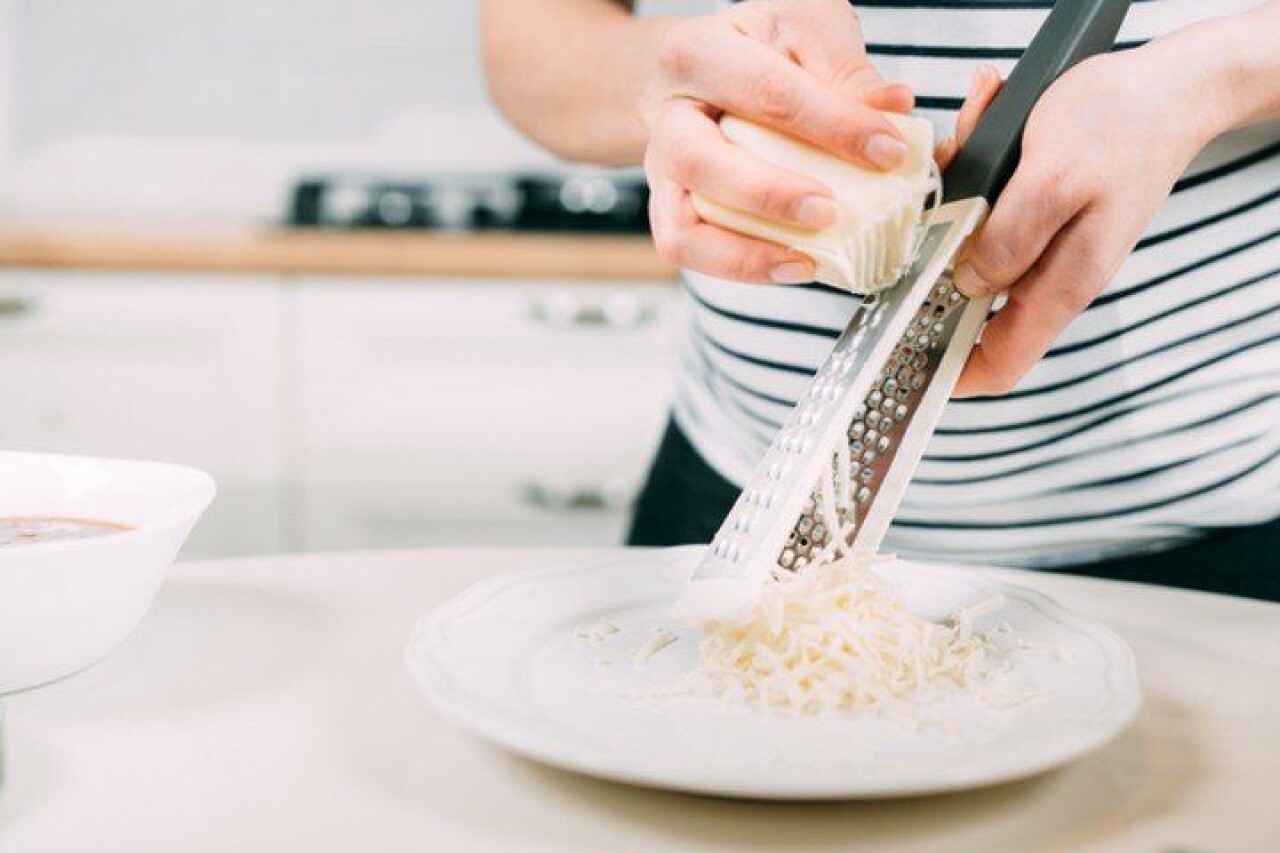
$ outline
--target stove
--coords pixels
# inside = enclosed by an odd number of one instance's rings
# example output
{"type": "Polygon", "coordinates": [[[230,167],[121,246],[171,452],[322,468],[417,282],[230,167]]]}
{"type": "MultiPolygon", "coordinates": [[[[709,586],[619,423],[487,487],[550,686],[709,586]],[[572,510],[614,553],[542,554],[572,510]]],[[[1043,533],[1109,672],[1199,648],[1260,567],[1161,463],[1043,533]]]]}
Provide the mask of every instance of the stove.
{"type": "Polygon", "coordinates": [[[632,170],[567,170],[559,172],[489,173],[427,175],[413,178],[350,173],[306,176],[293,187],[287,218],[288,225],[307,228],[422,230],[454,232],[492,231],[575,232],[629,234],[648,234],[647,206],[648,189],[642,175],[632,170]]]}

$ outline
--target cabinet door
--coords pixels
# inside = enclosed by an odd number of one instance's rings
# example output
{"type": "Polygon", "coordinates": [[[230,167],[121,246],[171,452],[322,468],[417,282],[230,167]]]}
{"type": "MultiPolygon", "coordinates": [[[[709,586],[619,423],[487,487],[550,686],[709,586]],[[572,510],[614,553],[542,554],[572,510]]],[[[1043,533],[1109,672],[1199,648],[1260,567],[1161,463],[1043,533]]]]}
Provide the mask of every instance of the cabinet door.
{"type": "Polygon", "coordinates": [[[280,548],[279,482],[283,474],[280,340],[283,302],[279,284],[273,279],[139,273],[119,274],[7,271],[0,275],[0,394],[0,446],[15,449],[165,460],[205,468],[220,482],[220,494],[186,553],[233,553],[280,548]]]}
{"type": "Polygon", "coordinates": [[[305,472],[307,544],[316,547],[355,547],[373,544],[467,544],[475,542],[605,544],[616,540],[626,521],[628,500],[638,486],[665,419],[674,366],[679,299],[673,286],[626,282],[542,284],[493,281],[370,282],[314,280],[300,289],[302,468],[305,472]],[[331,509],[340,503],[349,508],[345,515],[331,509]]]}

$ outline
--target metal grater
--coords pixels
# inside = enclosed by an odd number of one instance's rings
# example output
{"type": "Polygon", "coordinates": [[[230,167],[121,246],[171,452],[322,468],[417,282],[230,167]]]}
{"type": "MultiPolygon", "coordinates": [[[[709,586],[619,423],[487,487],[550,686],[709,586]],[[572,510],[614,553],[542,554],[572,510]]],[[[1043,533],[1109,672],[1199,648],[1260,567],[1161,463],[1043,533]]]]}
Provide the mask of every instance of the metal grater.
{"type": "Polygon", "coordinates": [[[980,225],[1017,165],[1023,128],[1040,95],[1068,68],[1111,47],[1129,6],[1128,0],[1058,0],[1038,33],[945,176],[943,204],[931,216],[917,256],[898,284],[856,313],[785,424],[732,509],[675,608],[676,617],[693,622],[713,621],[740,613],[753,604],[759,587],[773,571],[801,571],[835,534],[820,521],[817,485],[845,442],[854,464],[854,481],[842,492],[853,499],[836,512],[843,528],[852,520],[849,546],[856,552],[873,553],[879,546],[991,307],[991,299],[967,300],[951,285],[950,267],[963,242],[980,225]]]}
{"type": "MultiPolygon", "coordinates": [[[[939,367],[943,353],[953,337],[961,314],[968,301],[952,285],[950,271],[946,271],[918,309],[908,329],[879,373],[863,403],[855,409],[845,437],[848,443],[854,474],[854,507],[837,506],[836,513],[842,528],[852,520],[855,539],[863,528],[864,518],[859,518],[855,508],[868,506],[883,484],[900,448],[900,436],[908,431],[929,383],[939,367]]],[[[777,566],[787,570],[801,570],[831,541],[834,531],[829,531],[819,519],[818,508],[819,497],[815,488],[808,499],[777,560],[777,566]]]]}
{"type": "MultiPolygon", "coordinates": [[[[723,524],[697,571],[696,580],[740,578],[744,571],[760,573],[760,567],[802,570],[834,534],[818,517],[816,486],[826,466],[835,465],[838,442],[847,442],[855,464],[855,482],[850,486],[856,533],[851,545],[858,550],[875,550],[953,384],[978,331],[989,305],[969,301],[953,288],[947,271],[950,259],[986,214],[985,201],[973,199],[944,206],[936,211],[925,232],[917,257],[898,285],[865,304],[852,319],[781,430],[723,524]],[[940,377],[946,387],[931,394],[940,377]],[[924,440],[911,440],[918,431],[924,440]]],[[[700,619],[699,590],[707,590],[707,584],[693,584],[677,609],[679,617],[700,619]]],[[[839,512],[842,524],[848,520],[847,510],[839,512]]]]}

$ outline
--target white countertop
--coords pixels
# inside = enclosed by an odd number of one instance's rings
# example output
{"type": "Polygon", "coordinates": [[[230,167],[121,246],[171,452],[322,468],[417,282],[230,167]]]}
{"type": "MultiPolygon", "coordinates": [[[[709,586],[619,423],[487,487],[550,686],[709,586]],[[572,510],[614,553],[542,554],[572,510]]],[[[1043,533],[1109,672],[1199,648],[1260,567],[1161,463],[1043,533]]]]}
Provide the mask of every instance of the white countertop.
{"type": "Polygon", "coordinates": [[[1237,599],[1070,578],[1019,576],[1087,618],[1103,621],[1120,632],[1136,650],[1147,700],[1137,724],[1110,747],[1083,762],[1029,781],[968,794],[886,803],[783,805],[722,801],[626,788],[539,767],[485,746],[439,719],[420,702],[401,663],[402,650],[416,615],[477,579],[496,572],[553,564],[583,552],[459,550],[278,557],[178,564],[145,624],[116,654],[86,674],[7,700],[7,777],[0,791],[0,851],[225,851],[718,850],[1011,850],[1222,851],[1280,849],[1280,607],[1237,599]]]}

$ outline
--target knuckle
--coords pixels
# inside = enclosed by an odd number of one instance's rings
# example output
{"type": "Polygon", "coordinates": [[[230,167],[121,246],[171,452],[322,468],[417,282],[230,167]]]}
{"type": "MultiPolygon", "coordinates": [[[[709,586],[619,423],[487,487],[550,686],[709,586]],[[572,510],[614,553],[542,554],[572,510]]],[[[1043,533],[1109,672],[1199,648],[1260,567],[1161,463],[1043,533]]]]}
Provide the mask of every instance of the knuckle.
{"type": "Polygon", "coordinates": [[[859,57],[843,57],[834,64],[830,72],[833,82],[846,87],[861,89],[869,89],[878,78],[878,73],[874,66],[859,57]]]}
{"type": "Polygon", "coordinates": [[[862,20],[860,11],[845,0],[819,0],[826,6],[832,9],[839,15],[843,17],[856,31],[860,33],[862,20]]]}
{"type": "Polygon", "coordinates": [[[744,192],[744,200],[749,210],[773,217],[785,217],[790,215],[795,205],[792,194],[775,185],[761,183],[747,188],[744,192]]]}
{"type": "Polygon", "coordinates": [[[700,182],[706,172],[706,165],[698,147],[677,134],[669,139],[665,149],[666,172],[671,179],[684,188],[693,188],[700,182]]]}
{"type": "Polygon", "coordinates": [[[694,47],[694,40],[690,24],[682,24],[671,28],[663,37],[658,45],[656,62],[659,71],[665,78],[675,80],[687,80],[696,74],[698,52],[694,47]]]}
{"type": "Polygon", "coordinates": [[[759,0],[749,0],[732,7],[728,14],[739,31],[765,43],[776,42],[779,31],[779,17],[787,15],[788,4],[775,4],[759,0]]]}
{"type": "Polygon", "coordinates": [[[773,269],[781,263],[789,260],[785,248],[764,242],[755,242],[743,250],[740,257],[741,268],[739,272],[740,281],[768,281],[773,269]]]}
{"type": "Polygon", "coordinates": [[[984,235],[973,260],[974,266],[985,281],[997,287],[1004,288],[1014,284],[1024,266],[1020,251],[1012,244],[1008,235],[989,232],[984,235]]]}
{"type": "Polygon", "coordinates": [[[1069,216],[1081,207],[1091,194],[1092,186],[1083,171],[1076,164],[1066,163],[1059,163],[1044,167],[1037,180],[1043,191],[1043,198],[1053,212],[1061,216],[1069,216]]]}
{"type": "Polygon", "coordinates": [[[745,282],[760,280],[763,276],[763,271],[768,267],[765,250],[753,249],[748,249],[738,252],[726,259],[724,275],[728,279],[745,282]]]}
{"type": "Polygon", "coordinates": [[[659,233],[655,228],[654,243],[657,254],[663,262],[672,266],[681,266],[684,259],[687,255],[687,250],[682,239],[678,235],[668,232],[659,233]]]}
{"type": "Polygon", "coordinates": [[[793,0],[797,7],[801,9],[821,11],[835,14],[848,19],[857,20],[858,12],[845,0],[793,0]]]}
{"type": "Polygon", "coordinates": [[[799,99],[793,85],[788,81],[778,76],[768,73],[760,73],[752,80],[748,88],[748,97],[763,117],[774,122],[789,123],[795,119],[799,110],[799,99]]]}

